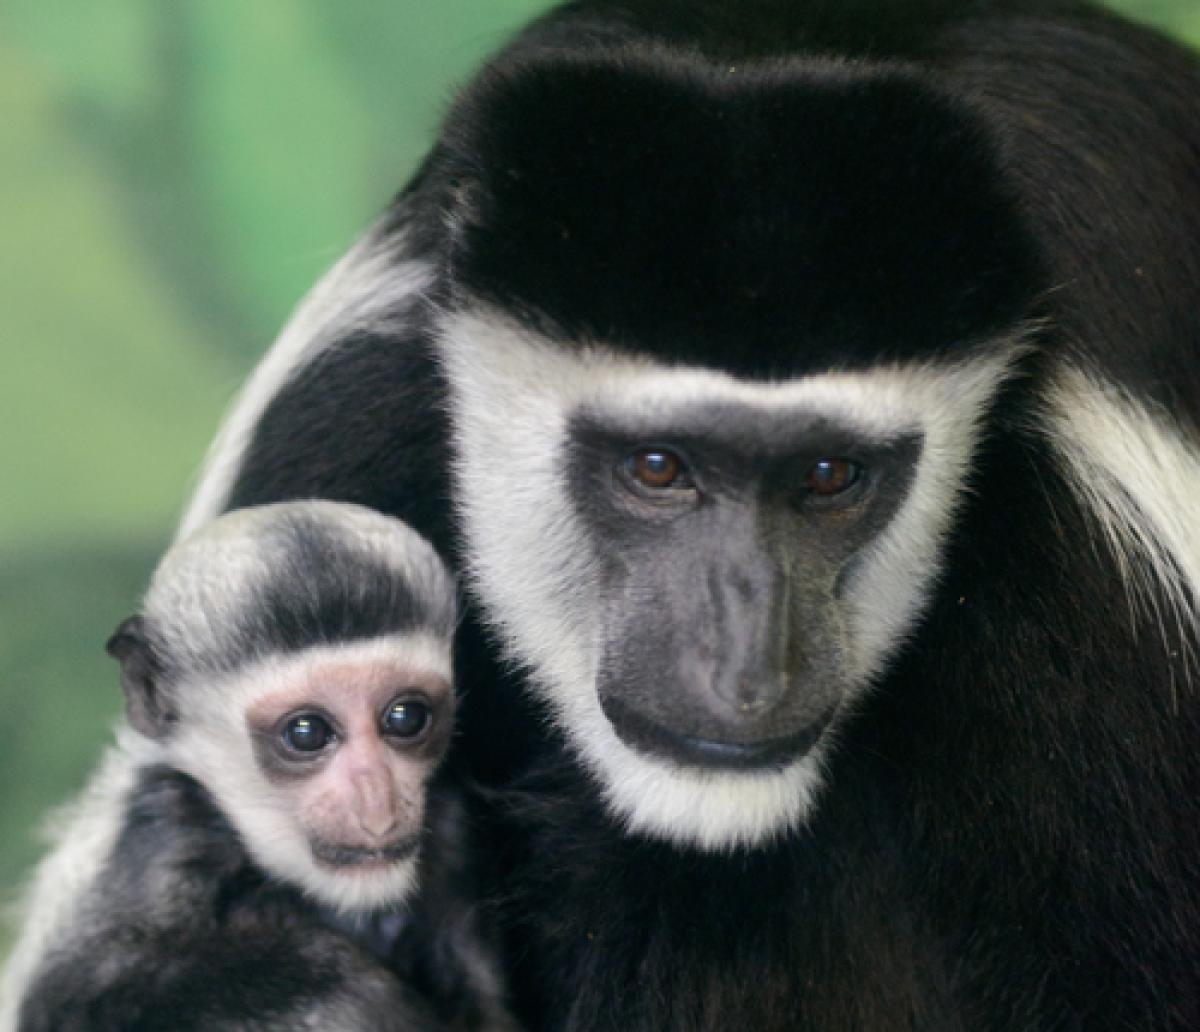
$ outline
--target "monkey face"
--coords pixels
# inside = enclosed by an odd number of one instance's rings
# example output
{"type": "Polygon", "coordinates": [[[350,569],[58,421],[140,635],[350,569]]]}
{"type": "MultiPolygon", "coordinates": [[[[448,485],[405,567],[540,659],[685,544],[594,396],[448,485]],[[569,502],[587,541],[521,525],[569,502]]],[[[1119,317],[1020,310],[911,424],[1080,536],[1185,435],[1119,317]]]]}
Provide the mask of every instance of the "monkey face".
{"type": "Polygon", "coordinates": [[[109,642],[109,651],[120,660],[131,726],[163,749],[163,761],[199,781],[235,828],[252,859],[267,873],[330,906],[351,910],[393,905],[412,888],[429,782],[449,743],[453,710],[450,649],[456,621],[456,593],[452,579],[430,545],[405,525],[359,506],[312,500],[237,510],[202,527],[172,548],[156,570],[142,615],[125,620],[109,642]]]}
{"type": "Polygon", "coordinates": [[[241,836],[252,857],[270,874],[302,888],[326,904],[346,910],[371,909],[399,902],[413,887],[429,782],[447,748],[452,728],[453,704],[445,642],[415,634],[406,639],[317,647],[247,669],[222,701],[199,702],[190,719],[182,719],[171,747],[179,765],[208,787],[241,836]]]}
{"type": "Polygon", "coordinates": [[[860,559],[904,504],[921,451],[921,435],[910,431],[872,438],[830,421],[708,405],[695,412],[675,411],[669,423],[622,428],[619,421],[580,413],[571,422],[571,492],[580,518],[599,547],[599,588],[603,601],[595,691],[604,714],[626,745],[684,767],[754,771],[782,769],[808,754],[863,676],[861,650],[852,637],[849,595],[860,559]]]}
{"type": "Polygon", "coordinates": [[[533,673],[532,686],[597,781],[612,814],[632,829],[708,849],[760,842],[801,822],[811,812],[836,723],[860,699],[921,617],[989,404],[1021,349],[1018,341],[953,362],[885,365],[859,371],[827,371],[771,382],[745,380],[713,370],[668,365],[597,345],[572,349],[479,308],[445,318],[442,348],[450,380],[457,467],[474,592],[512,655],[533,673]],[[520,418],[513,418],[513,397],[521,398],[520,418]]]}
{"type": "Polygon", "coordinates": [[[409,859],[417,850],[424,809],[425,781],[445,750],[449,735],[452,706],[449,686],[439,676],[378,664],[330,661],[313,669],[305,679],[256,700],[246,714],[258,765],[265,777],[292,798],[291,808],[309,841],[314,860],[324,868],[350,877],[409,859]]]}

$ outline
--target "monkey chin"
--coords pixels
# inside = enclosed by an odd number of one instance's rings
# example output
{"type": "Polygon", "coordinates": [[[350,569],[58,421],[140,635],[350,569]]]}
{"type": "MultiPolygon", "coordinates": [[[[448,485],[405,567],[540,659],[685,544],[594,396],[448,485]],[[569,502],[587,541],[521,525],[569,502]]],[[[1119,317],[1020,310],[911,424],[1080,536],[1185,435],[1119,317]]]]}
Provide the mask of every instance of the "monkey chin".
{"type": "Polygon", "coordinates": [[[416,837],[404,839],[390,845],[376,848],[353,846],[316,841],[310,843],[313,861],[306,886],[310,893],[324,903],[344,913],[358,913],[389,908],[402,903],[416,886],[419,841],[416,837]]]}

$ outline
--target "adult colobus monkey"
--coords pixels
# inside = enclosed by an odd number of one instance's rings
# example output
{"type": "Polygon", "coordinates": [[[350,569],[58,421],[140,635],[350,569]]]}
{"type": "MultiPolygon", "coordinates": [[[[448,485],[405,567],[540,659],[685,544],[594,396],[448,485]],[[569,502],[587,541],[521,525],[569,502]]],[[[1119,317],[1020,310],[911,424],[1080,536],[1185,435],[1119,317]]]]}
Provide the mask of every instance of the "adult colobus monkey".
{"type": "Polygon", "coordinates": [[[401,523],[360,507],[309,501],[257,507],[224,515],[175,546],[158,566],[141,615],[125,620],[108,645],[120,662],[130,724],[81,799],[62,819],[59,842],[38,869],[22,933],[0,985],[0,1028],[5,1032],[300,1032],[430,1032],[441,1029],[511,1032],[491,943],[477,915],[459,793],[437,770],[451,738],[454,705],[449,654],[456,617],[455,585],[429,544],[401,523]]]}
{"type": "Polygon", "coordinates": [[[226,425],[186,524],[227,508],[311,493],[361,502],[407,519],[469,574],[472,597],[460,648],[484,679],[465,707],[463,749],[477,777],[509,792],[490,829],[504,859],[495,885],[521,1012],[533,1028],[584,1030],[1194,1029],[1200,1026],[1200,768],[1196,609],[1200,567],[1200,82],[1192,56],[1090,6],[1054,0],[577,0],[527,29],[461,96],[428,160],[379,225],[318,287],[261,366],[226,425]]]}

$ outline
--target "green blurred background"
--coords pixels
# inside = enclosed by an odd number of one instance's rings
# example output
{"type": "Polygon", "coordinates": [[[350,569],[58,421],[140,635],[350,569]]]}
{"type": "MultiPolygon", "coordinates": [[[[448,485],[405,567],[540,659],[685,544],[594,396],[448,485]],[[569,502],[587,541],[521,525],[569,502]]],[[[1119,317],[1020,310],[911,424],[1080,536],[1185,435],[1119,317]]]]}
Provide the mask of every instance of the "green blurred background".
{"type": "MultiPolygon", "coordinates": [[[[431,140],[453,88],[524,19],[549,5],[536,0],[0,0],[0,694],[7,730],[0,738],[0,898],[12,899],[39,848],[35,831],[42,813],[82,785],[121,708],[114,666],[101,649],[109,631],[133,609],[157,554],[165,546],[221,412],[294,303],[400,187],[431,140]]],[[[1117,0],[1114,6],[1200,45],[1200,0],[1117,0]]],[[[0,955],[8,936],[0,921],[0,955]]]]}

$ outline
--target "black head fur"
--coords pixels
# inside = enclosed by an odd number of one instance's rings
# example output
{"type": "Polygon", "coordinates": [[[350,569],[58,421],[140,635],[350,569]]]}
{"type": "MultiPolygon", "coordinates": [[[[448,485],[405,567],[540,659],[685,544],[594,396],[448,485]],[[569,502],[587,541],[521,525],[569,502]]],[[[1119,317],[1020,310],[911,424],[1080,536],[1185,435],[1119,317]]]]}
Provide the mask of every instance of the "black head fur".
{"type": "Polygon", "coordinates": [[[866,68],[835,61],[732,63],[636,45],[603,55],[540,54],[497,64],[463,100],[451,121],[442,168],[456,236],[450,259],[458,287],[576,340],[596,339],[751,377],[789,376],[832,365],[852,366],[946,351],[1000,331],[1021,318],[1039,286],[1035,251],[1013,198],[1000,179],[995,151],[971,109],[940,91],[933,78],[900,65],[866,68]]]}

